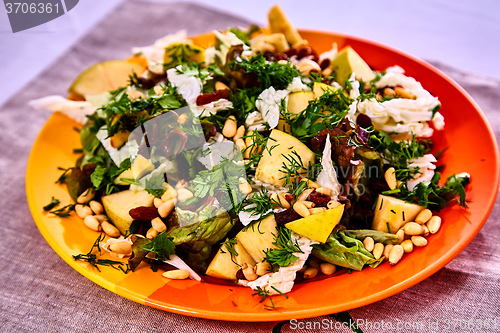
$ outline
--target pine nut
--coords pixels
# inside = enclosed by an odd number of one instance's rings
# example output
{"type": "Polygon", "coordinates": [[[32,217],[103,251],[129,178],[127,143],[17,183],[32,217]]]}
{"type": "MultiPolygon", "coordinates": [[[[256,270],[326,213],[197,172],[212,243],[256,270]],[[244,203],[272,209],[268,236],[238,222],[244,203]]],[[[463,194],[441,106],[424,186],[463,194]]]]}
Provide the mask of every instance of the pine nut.
{"type": "Polygon", "coordinates": [[[308,189],[304,190],[297,198],[297,201],[305,201],[314,190],[312,189],[308,189]]]}
{"type": "Polygon", "coordinates": [[[152,227],[158,234],[167,230],[165,223],[158,217],[156,217],[151,221],[152,227]]]}
{"type": "Polygon", "coordinates": [[[331,192],[333,192],[328,188],[324,187],[320,187],[316,189],[316,193],[317,192],[324,195],[329,196],[331,196],[331,192]]]}
{"type": "Polygon", "coordinates": [[[397,188],[397,181],[395,171],[396,170],[392,167],[391,167],[387,169],[384,175],[386,181],[390,189],[393,190],[397,188]]]}
{"type": "Polygon", "coordinates": [[[77,203],[83,204],[88,202],[94,198],[95,194],[94,190],[91,188],[90,188],[86,190],[77,198],[77,203]]]}
{"type": "Polygon", "coordinates": [[[234,137],[237,131],[237,124],[236,117],[231,115],[226,120],[223,128],[222,133],[225,137],[230,138],[234,137]]]}
{"type": "Polygon", "coordinates": [[[321,264],[320,265],[320,270],[323,274],[328,276],[334,274],[336,271],[336,266],[330,263],[323,263],[321,264]]]}
{"type": "Polygon", "coordinates": [[[225,84],[222,82],[218,81],[216,82],[215,83],[215,90],[230,90],[230,88],[225,84]]]}
{"type": "Polygon", "coordinates": [[[183,124],[188,120],[188,115],[185,113],[183,113],[178,117],[177,122],[182,125],[183,124]]]}
{"type": "Polygon", "coordinates": [[[255,271],[258,276],[261,276],[266,274],[271,271],[271,266],[268,261],[264,261],[257,264],[256,267],[255,271]]]}
{"type": "Polygon", "coordinates": [[[327,208],[330,209],[332,209],[340,205],[340,203],[339,202],[334,200],[330,200],[327,204],[327,208]]]}
{"type": "Polygon", "coordinates": [[[108,221],[108,217],[106,215],[102,214],[97,214],[99,215],[94,215],[95,218],[101,223],[105,221],[108,221]]]}
{"type": "Polygon", "coordinates": [[[190,274],[189,273],[187,270],[177,269],[173,270],[170,270],[163,273],[163,277],[171,279],[180,280],[182,280],[188,278],[190,274]]]}
{"type": "Polygon", "coordinates": [[[442,221],[442,219],[438,216],[434,216],[427,222],[427,226],[428,228],[430,233],[433,234],[437,233],[439,231],[442,221]]]}
{"type": "Polygon", "coordinates": [[[318,268],[313,267],[309,267],[304,271],[303,276],[304,279],[311,279],[317,276],[318,272],[319,272],[318,268]]]}
{"type": "Polygon", "coordinates": [[[429,221],[432,216],[432,212],[428,209],[424,209],[419,213],[415,219],[415,222],[419,224],[423,224],[429,221]]]}
{"type": "Polygon", "coordinates": [[[159,208],[164,202],[162,199],[155,197],[153,201],[153,204],[155,208],[159,208]]]}
{"type": "Polygon", "coordinates": [[[395,93],[393,89],[388,87],[383,90],[383,93],[384,97],[392,97],[396,94],[395,93]]]}
{"type": "Polygon", "coordinates": [[[290,208],[290,204],[285,198],[282,194],[274,193],[272,193],[270,197],[271,200],[274,204],[275,202],[277,207],[278,206],[288,209],[290,208]]]}
{"type": "Polygon", "coordinates": [[[192,192],[185,188],[182,188],[177,191],[177,197],[178,201],[181,201],[192,198],[194,196],[192,192]]]}
{"type": "Polygon", "coordinates": [[[305,271],[305,270],[309,267],[305,265],[301,266],[303,267],[297,272],[304,273],[305,271]]]}
{"type": "Polygon", "coordinates": [[[416,99],[416,96],[413,94],[407,91],[405,88],[401,87],[395,87],[394,89],[395,95],[402,98],[411,99],[416,99]]]}
{"type": "Polygon", "coordinates": [[[421,236],[412,236],[411,239],[412,243],[416,246],[418,247],[422,247],[426,246],[428,242],[427,239],[421,236]]]}
{"type": "Polygon", "coordinates": [[[137,90],[128,89],[127,91],[126,89],[126,93],[130,100],[134,100],[141,99],[139,98],[145,99],[145,95],[141,92],[137,90]]]}
{"type": "Polygon", "coordinates": [[[75,211],[78,217],[79,217],[82,219],[90,215],[92,215],[92,211],[90,207],[86,206],[81,205],[83,204],[78,204],[76,205],[75,206],[75,211]]]}
{"type": "Polygon", "coordinates": [[[251,155],[256,154],[260,154],[262,151],[262,147],[263,146],[254,144],[254,134],[253,136],[254,131],[248,131],[246,135],[245,140],[246,147],[251,147],[251,149],[246,149],[244,152],[244,157],[245,159],[249,159],[251,155]]]}
{"type": "Polygon", "coordinates": [[[384,260],[388,260],[389,258],[390,253],[392,249],[395,246],[391,244],[387,244],[389,245],[385,245],[384,250],[384,260]]]}
{"type": "Polygon", "coordinates": [[[371,237],[367,237],[363,240],[363,244],[366,250],[370,252],[372,252],[374,249],[374,244],[375,246],[374,239],[371,237]]]}
{"type": "Polygon", "coordinates": [[[120,232],[115,226],[110,223],[106,221],[105,221],[101,223],[101,227],[102,229],[109,237],[116,238],[120,236],[120,232]]]}
{"type": "Polygon", "coordinates": [[[423,233],[423,229],[421,225],[415,222],[407,222],[403,227],[404,233],[407,235],[411,236],[420,235],[423,233]]]}
{"type": "MultiPolygon", "coordinates": [[[[245,149],[247,148],[247,146],[245,142],[242,138],[238,138],[240,139],[235,140],[235,144],[239,147],[241,153],[245,154],[249,151],[245,149]]],[[[249,155],[248,157],[245,158],[249,158],[249,155]]]]}
{"type": "Polygon", "coordinates": [[[404,240],[401,244],[401,245],[403,248],[405,253],[411,253],[413,250],[413,244],[411,240],[409,238],[408,240],[404,240]]]}
{"type": "Polygon", "coordinates": [[[163,95],[165,92],[165,91],[162,87],[157,85],[153,87],[155,94],[159,96],[163,95]]]}
{"type": "Polygon", "coordinates": [[[309,211],[311,214],[312,215],[320,213],[322,213],[327,210],[325,207],[313,207],[315,208],[310,208],[309,211]]]}
{"type": "Polygon", "coordinates": [[[374,248],[372,253],[373,253],[375,259],[378,260],[382,255],[384,251],[384,245],[381,243],[376,243],[375,245],[374,243],[374,248]]]}
{"type": "Polygon", "coordinates": [[[169,200],[164,202],[158,209],[158,214],[163,218],[165,218],[171,213],[175,206],[175,199],[171,199],[169,200]]]}
{"type": "Polygon", "coordinates": [[[252,188],[251,186],[245,178],[241,177],[240,176],[239,181],[240,183],[238,187],[239,187],[240,192],[241,192],[244,194],[249,194],[252,192],[252,188]]]}
{"type": "Polygon", "coordinates": [[[299,202],[303,203],[306,207],[306,208],[310,209],[315,207],[315,204],[313,202],[309,201],[301,200],[297,200],[297,202],[299,202]]]}
{"type": "Polygon", "coordinates": [[[102,214],[104,210],[102,204],[96,201],[93,200],[89,202],[89,205],[94,214],[98,215],[102,214]]]}
{"type": "Polygon", "coordinates": [[[301,182],[307,182],[307,186],[313,189],[316,189],[321,187],[318,184],[311,180],[307,178],[303,178],[302,177],[301,182]]]}
{"type": "Polygon", "coordinates": [[[177,197],[177,192],[170,184],[166,183],[162,184],[167,188],[161,197],[162,202],[163,201],[166,201],[177,197]]]}
{"type": "Polygon", "coordinates": [[[307,207],[301,202],[296,202],[293,206],[293,210],[295,210],[300,216],[305,217],[309,216],[310,214],[310,213],[307,207]]]}
{"type": "Polygon", "coordinates": [[[253,281],[257,279],[258,277],[259,276],[255,273],[254,266],[250,265],[249,265],[246,263],[244,263],[241,268],[246,280],[249,281],[253,281]]]}
{"type": "Polygon", "coordinates": [[[245,135],[246,129],[244,125],[242,125],[237,129],[236,133],[233,138],[233,142],[235,142],[239,139],[243,137],[245,135]]]}
{"type": "Polygon", "coordinates": [[[131,244],[127,241],[120,241],[122,242],[117,242],[110,245],[109,248],[110,251],[115,253],[120,254],[128,255],[132,254],[132,248],[131,244]]]}
{"type": "Polygon", "coordinates": [[[401,259],[403,257],[404,251],[403,247],[400,245],[394,245],[390,252],[389,257],[389,263],[392,265],[394,265],[398,263],[401,259]]]}
{"type": "Polygon", "coordinates": [[[100,231],[101,229],[101,227],[99,222],[93,215],[89,215],[84,218],[84,225],[90,229],[94,231],[100,231]]]}
{"type": "Polygon", "coordinates": [[[182,188],[186,188],[188,185],[188,181],[184,180],[186,179],[182,179],[178,181],[175,186],[175,189],[178,190],[182,188]]]}
{"type": "Polygon", "coordinates": [[[422,225],[423,231],[423,232],[422,236],[427,237],[430,235],[430,232],[427,226],[426,225],[422,225]]]}
{"type": "Polygon", "coordinates": [[[146,238],[150,240],[153,240],[158,234],[158,233],[154,228],[150,228],[150,230],[149,228],[146,234],[146,238]]]}
{"type": "Polygon", "coordinates": [[[398,244],[401,244],[404,240],[405,234],[403,229],[399,229],[396,234],[396,235],[398,238],[398,244]]]}

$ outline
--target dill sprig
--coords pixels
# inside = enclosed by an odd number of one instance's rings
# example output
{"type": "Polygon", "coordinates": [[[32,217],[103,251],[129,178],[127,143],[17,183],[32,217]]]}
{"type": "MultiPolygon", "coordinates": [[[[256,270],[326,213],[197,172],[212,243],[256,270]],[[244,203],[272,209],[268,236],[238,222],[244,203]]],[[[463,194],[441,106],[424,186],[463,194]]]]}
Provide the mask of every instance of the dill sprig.
{"type": "Polygon", "coordinates": [[[105,233],[101,233],[95,241],[91,248],[87,254],[80,254],[72,256],[74,260],[79,260],[84,261],[88,263],[92,266],[96,268],[101,273],[99,266],[104,266],[111,267],[115,269],[120,270],[124,273],[127,274],[130,269],[128,265],[122,262],[114,260],[97,258],[97,255],[93,253],[94,249],[98,250],[99,255],[101,254],[101,250],[98,244],[103,241],[105,237],[105,233]]]}
{"type": "Polygon", "coordinates": [[[272,86],[276,89],[284,89],[292,82],[294,78],[300,76],[300,73],[296,67],[296,66],[290,63],[285,64],[281,64],[277,62],[268,62],[263,53],[258,53],[257,55],[253,56],[249,59],[243,57],[228,64],[234,70],[243,70],[244,73],[249,74],[255,74],[259,83],[260,83],[262,89],[266,89],[272,86]]]}
{"type": "Polygon", "coordinates": [[[221,253],[227,253],[222,249],[224,248],[230,253],[231,257],[231,261],[237,265],[238,267],[242,266],[235,261],[235,257],[236,257],[239,255],[235,248],[235,246],[237,243],[237,242],[236,238],[231,238],[222,243],[220,249],[221,253]]]}
{"type": "Polygon", "coordinates": [[[59,200],[54,197],[52,197],[51,200],[51,202],[45,206],[43,208],[44,211],[49,211],[59,204],[60,202],[59,200]]]}
{"type": "Polygon", "coordinates": [[[290,190],[293,188],[295,180],[299,175],[303,174],[306,170],[303,165],[301,157],[295,150],[292,150],[290,154],[286,155],[282,154],[282,155],[286,160],[286,162],[283,162],[282,167],[278,170],[284,174],[279,180],[284,180],[283,186],[289,188],[290,190]]]}
{"type": "Polygon", "coordinates": [[[296,253],[303,253],[298,244],[296,240],[295,243],[291,238],[291,230],[283,227],[278,227],[278,234],[273,236],[275,237],[273,244],[276,248],[269,250],[265,251],[266,258],[264,259],[268,262],[273,266],[285,267],[299,258],[293,254],[296,253]]]}
{"type": "Polygon", "coordinates": [[[413,135],[411,140],[402,140],[398,142],[391,138],[389,134],[382,131],[370,135],[369,145],[379,152],[384,159],[389,165],[394,167],[396,171],[396,178],[401,181],[406,181],[414,177],[415,175],[420,173],[419,168],[409,168],[409,165],[417,158],[422,157],[430,151],[430,140],[417,140],[415,135],[413,135]]]}
{"type": "Polygon", "coordinates": [[[67,205],[62,207],[58,209],[50,211],[50,213],[62,218],[70,216],[70,213],[75,210],[75,208],[76,204],[69,204],[67,205]]]}

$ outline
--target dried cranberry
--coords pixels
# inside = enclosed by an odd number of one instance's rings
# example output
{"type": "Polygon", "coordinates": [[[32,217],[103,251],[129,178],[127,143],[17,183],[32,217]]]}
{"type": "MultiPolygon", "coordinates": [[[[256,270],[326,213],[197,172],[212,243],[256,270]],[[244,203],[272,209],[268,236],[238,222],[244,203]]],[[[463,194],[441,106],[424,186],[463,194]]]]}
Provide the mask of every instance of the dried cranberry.
{"type": "Polygon", "coordinates": [[[156,207],[151,207],[141,206],[132,209],[129,211],[129,215],[135,220],[148,221],[153,219],[159,216],[156,207]]]}
{"type": "Polygon", "coordinates": [[[223,90],[217,90],[217,91],[219,94],[219,98],[225,99],[229,100],[230,96],[230,90],[225,89],[223,90]]]}
{"type": "Polygon", "coordinates": [[[324,194],[318,192],[314,190],[314,191],[309,194],[308,199],[308,200],[313,202],[316,206],[323,206],[327,204],[330,200],[331,198],[328,196],[324,194]]]}
{"type": "Polygon", "coordinates": [[[373,125],[370,117],[364,114],[359,114],[357,118],[356,119],[356,124],[363,128],[367,128],[373,125]]]}
{"type": "Polygon", "coordinates": [[[213,91],[215,92],[205,94],[201,94],[197,97],[196,102],[196,103],[198,106],[205,105],[209,103],[213,102],[219,99],[220,94],[216,91],[213,91]]]}
{"type": "Polygon", "coordinates": [[[328,59],[323,59],[325,60],[321,61],[320,66],[322,70],[326,69],[330,64],[330,60],[328,59]]]}
{"type": "Polygon", "coordinates": [[[282,212],[276,213],[275,214],[275,219],[277,224],[279,225],[283,225],[287,223],[301,218],[301,216],[296,212],[292,209],[288,209],[282,212]]]}
{"type": "Polygon", "coordinates": [[[288,59],[288,55],[285,53],[275,53],[274,55],[274,59],[277,61],[282,60],[286,60],[288,59]]]}

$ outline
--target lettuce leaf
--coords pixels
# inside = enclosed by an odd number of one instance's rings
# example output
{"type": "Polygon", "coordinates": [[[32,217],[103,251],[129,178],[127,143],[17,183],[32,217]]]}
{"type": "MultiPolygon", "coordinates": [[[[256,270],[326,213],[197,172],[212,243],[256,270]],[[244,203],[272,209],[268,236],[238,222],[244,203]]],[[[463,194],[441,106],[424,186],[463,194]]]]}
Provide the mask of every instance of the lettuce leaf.
{"type": "Polygon", "coordinates": [[[375,259],[372,254],[365,249],[362,242],[354,237],[348,236],[345,230],[340,230],[340,229],[330,235],[326,243],[313,245],[313,249],[312,254],[316,257],[332,264],[354,270],[360,271],[367,265],[373,268],[377,267],[381,263],[383,259],[375,259]]]}

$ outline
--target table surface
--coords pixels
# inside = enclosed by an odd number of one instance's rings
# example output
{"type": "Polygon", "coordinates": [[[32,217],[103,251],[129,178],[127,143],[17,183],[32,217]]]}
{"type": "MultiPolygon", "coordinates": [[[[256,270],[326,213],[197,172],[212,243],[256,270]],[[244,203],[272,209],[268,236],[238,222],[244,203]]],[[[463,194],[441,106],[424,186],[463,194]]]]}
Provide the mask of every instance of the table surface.
{"type": "MultiPolygon", "coordinates": [[[[33,141],[50,114],[42,111],[34,112],[25,105],[28,100],[51,94],[62,94],[80,69],[96,61],[127,56],[131,46],[144,45],[163,35],[184,28],[191,34],[254,22],[264,22],[268,6],[262,1],[249,2],[236,9],[227,1],[221,1],[208,7],[190,3],[160,1],[155,4],[148,2],[112,0],[102,1],[87,0],[81,2],[68,14],[49,24],[15,35],[9,32],[0,12],[0,60],[5,64],[3,73],[9,80],[0,80],[0,99],[2,119],[0,123],[0,215],[4,236],[0,246],[0,325],[2,332],[26,331],[77,332],[112,330],[130,331],[223,332],[269,332],[277,322],[251,324],[214,321],[185,317],[142,306],[115,295],[87,280],[63,262],[50,248],[37,230],[27,207],[24,186],[25,165],[33,141]],[[158,22],[162,30],[148,29],[133,32],[126,22],[137,23],[149,15],[149,22],[158,22]],[[219,11],[223,9],[240,15],[236,16],[219,11]]],[[[499,138],[500,118],[496,107],[500,104],[500,79],[500,70],[496,64],[498,43],[492,43],[497,38],[500,8],[497,2],[481,0],[472,5],[459,2],[449,3],[444,1],[427,1],[405,5],[380,1],[375,5],[361,0],[355,9],[343,4],[326,5],[327,1],[308,1],[312,8],[329,8],[329,11],[318,10],[305,17],[297,1],[285,2],[283,6],[296,26],[337,31],[365,37],[394,46],[429,60],[463,86],[482,108],[499,138]],[[325,21],[327,13],[344,12],[350,14],[325,21]],[[371,16],[382,17],[392,18],[376,24],[371,16]],[[488,72],[488,65],[498,72],[488,72]],[[405,29],[395,29],[404,23],[405,29]]],[[[477,323],[500,318],[500,224],[500,205],[498,199],[490,219],[472,243],[453,261],[430,278],[403,292],[377,303],[350,311],[353,318],[373,324],[366,332],[380,332],[374,325],[383,321],[402,326],[401,332],[436,332],[432,323],[438,322],[443,332],[455,332],[453,325],[471,319],[477,323]],[[427,323],[422,327],[410,327],[415,322],[427,323]],[[442,329],[448,322],[450,329],[442,329]]],[[[283,331],[292,331],[296,325],[283,325],[283,331]]],[[[318,317],[309,321],[334,320],[330,317],[318,317]]],[[[494,331],[500,331],[500,319],[494,331]]]]}

